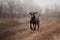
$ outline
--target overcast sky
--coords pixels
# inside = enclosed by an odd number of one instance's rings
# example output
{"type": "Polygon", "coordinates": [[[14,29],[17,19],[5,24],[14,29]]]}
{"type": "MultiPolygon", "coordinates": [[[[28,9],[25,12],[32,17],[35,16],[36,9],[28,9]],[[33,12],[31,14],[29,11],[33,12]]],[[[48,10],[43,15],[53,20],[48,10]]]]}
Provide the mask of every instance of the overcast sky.
{"type": "Polygon", "coordinates": [[[22,3],[31,3],[36,5],[39,6],[46,8],[48,6],[55,5],[55,3],[58,5],[60,5],[60,0],[21,0],[22,3]]]}
{"type": "MultiPolygon", "coordinates": [[[[28,4],[33,4],[37,6],[43,7],[44,8],[49,7],[55,5],[55,4],[60,5],[60,0],[14,0],[16,2],[17,1],[17,3],[28,4]],[[19,3],[19,1],[20,1],[20,2],[19,3]]],[[[3,1],[5,0],[2,0],[3,1]]],[[[1,1],[1,0],[0,0],[0,1],[1,1]]]]}
{"type": "MultiPolygon", "coordinates": [[[[17,3],[21,5],[22,4],[29,5],[27,6],[33,5],[35,8],[34,4],[35,5],[42,9],[43,10],[45,10],[45,8],[55,9],[55,7],[56,9],[55,4],[58,6],[60,6],[60,0],[7,0],[9,1],[14,1],[17,5],[17,3]]],[[[0,0],[0,2],[3,1],[4,4],[7,4],[7,2],[5,2],[6,0],[0,0]]],[[[37,8],[37,7],[36,6],[36,8],[37,8]]],[[[28,10],[29,10],[29,9],[28,8],[28,10]]]]}
{"type": "Polygon", "coordinates": [[[24,4],[24,3],[29,4],[33,4],[34,5],[39,6],[43,9],[41,10],[45,10],[47,8],[51,9],[55,9],[55,7],[56,9],[55,4],[58,6],[60,6],[60,0],[19,0],[22,1],[20,2],[24,4]]]}

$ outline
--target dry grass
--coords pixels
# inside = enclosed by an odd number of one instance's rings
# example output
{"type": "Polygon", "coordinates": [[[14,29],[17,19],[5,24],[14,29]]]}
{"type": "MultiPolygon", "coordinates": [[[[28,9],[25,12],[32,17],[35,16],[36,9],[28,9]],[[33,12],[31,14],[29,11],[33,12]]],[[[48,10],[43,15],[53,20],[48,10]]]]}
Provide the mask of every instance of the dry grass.
{"type": "Polygon", "coordinates": [[[36,32],[31,31],[29,27],[29,18],[14,19],[16,20],[14,21],[10,21],[12,20],[6,21],[2,21],[1,19],[0,24],[0,40],[60,40],[60,19],[56,18],[48,18],[48,19],[43,17],[42,19],[42,16],[40,20],[41,20],[40,26],[40,30],[38,31],[34,31],[36,32]]]}

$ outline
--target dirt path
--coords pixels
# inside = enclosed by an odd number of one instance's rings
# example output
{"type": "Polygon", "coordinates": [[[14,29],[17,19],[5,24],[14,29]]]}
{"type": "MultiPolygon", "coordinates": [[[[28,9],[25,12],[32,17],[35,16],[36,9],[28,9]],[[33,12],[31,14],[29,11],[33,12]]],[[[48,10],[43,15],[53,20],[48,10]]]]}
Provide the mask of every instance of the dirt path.
{"type": "Polygon", "coordinates": [[[40,30],[39,31],[35,31],[36,32],[30,30],[30,28],[29,28],[29,24],[23,24],[23,25],[20,25],[14,28],[14,27],[13,28],[9,28],[9,30],[8,29],[4,30],[7,31],[7,32],[4,33],[4,35],[2,34],[3,36],[1,37],[1,40],[60,40],[60,19],[56,19],[54,18],[54,19],[50,18],[48,20],[45,19],[45,20],[41,20],[41,23],[40,23],[40,30]],[[8,35],[6,35],[7,33],[8,35]],[[8,30],[8,31],[7,30],[8,30]],[[3,39],[4,38],[4,39],[3,39]]]}

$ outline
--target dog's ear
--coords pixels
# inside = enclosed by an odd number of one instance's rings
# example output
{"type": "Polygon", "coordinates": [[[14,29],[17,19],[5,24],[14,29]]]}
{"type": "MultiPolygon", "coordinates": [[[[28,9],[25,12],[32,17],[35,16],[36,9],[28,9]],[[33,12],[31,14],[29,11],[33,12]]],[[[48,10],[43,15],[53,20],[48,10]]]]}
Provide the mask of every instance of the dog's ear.
{"type": "Polygon", "coordinates": [[[29,14],[32,15],[33,15],[31,11],[29,14]]]}
{"type": "Polygon", "coordinates": [[[29,14],[31,15],[31,11],[29,14]]]}
{"type": "Polygon", "coordinates": [[[34,14],[38,14],[38,12],[33,12],[34,14]]]}

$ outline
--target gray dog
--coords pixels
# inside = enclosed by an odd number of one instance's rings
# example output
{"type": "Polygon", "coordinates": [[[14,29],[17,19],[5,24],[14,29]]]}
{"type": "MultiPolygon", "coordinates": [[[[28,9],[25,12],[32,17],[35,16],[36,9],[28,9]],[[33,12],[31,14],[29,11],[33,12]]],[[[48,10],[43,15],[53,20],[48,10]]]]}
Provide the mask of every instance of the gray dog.
{"type": "Polygon", "coordinates": [[[30,24],[30,26],[31,30],[35,31],[36,30],[36,26],[38,26],[38,31],[39,29],[39,22],[40,24],[38,12],[30,12],[29,14],[31,15],[30,24]]]}

